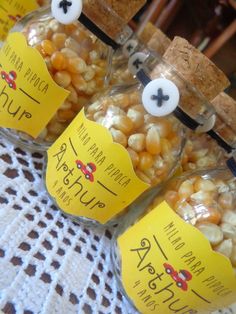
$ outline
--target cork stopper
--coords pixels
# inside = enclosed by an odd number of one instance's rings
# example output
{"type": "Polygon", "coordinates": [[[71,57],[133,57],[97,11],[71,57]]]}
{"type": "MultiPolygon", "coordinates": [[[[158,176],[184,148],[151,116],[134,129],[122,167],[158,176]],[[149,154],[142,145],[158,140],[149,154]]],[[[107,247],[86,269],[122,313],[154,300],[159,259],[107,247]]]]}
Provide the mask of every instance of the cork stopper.
{"type": "Polygon", "coordinates": [[[175,67],[178,73],[180,73],[184,79],[192,85],[205,96],[208,101],[212,100],[230,84],[227,78],[221,70],[205,56],[198,50],[194,47],[186,40],[180,37],[175,37],[163,56],[163,59],[168,63],[175,67]]]}
{"type": "Polygon", "coordinates": [[[236,132],[236,118],[235,120],[236,114],[236,101],[232,98],[226,94],[222,92],[212,101],[212,103],[216,111],[217,115],[221,118],[223,122],[227,125],[235,132],[236,132]]]}
{"type": "Polygon", "coordinates": [[[155,27],[155,31],[151,37],[147,44],[148,49],[157,52],[160,56],[164,55],[164,54],[171,43],[171,41],[160,29],[156,28],[155,27]]]}
{"type": "Polygon", "coordinates": [[[137,36],[140,42],[144,44],[147,44],[156,31],[158,29],[150,22],[148,22],[145,26],[142,31],[137,34],[137,36]]]}
{"type": "Polygon", "coordinates": [[[146,1],[147,0],[104,0],[105,3],[114,11],[127,23],[131,20],[136,13],[145,5],[146,1]]]}
{"type": "Polygon", "coordinates": [[[118,36],[122,33],[125,27],[129,21],[140,9],[146,2],[146,0],[128,0],[130,1],[124,0],[83,0],[83,13],[89,18],[104,32],[110,37],[115,40],[116,40],[118,36]]]}

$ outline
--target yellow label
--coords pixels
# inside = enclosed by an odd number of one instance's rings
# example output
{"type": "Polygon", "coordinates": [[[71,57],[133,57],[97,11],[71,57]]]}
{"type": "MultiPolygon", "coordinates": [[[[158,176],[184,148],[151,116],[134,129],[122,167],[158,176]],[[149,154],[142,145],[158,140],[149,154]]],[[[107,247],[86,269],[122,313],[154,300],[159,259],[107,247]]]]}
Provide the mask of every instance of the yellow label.
{"type": "Polygon", "coordinates": [[[50,76],[43,58],[37,50],[28,46],[25,37],[20,33],[11,33],[6,42],[0,51],[0,126],[14,129],[22,131],[36,138],[44,128],[70,93],[57,85],[50,76]]]}
{"type": "Polygon", "coordinates": [[[84,112],[81,111],[62,135],[48,150],[48,161],[46,175],[46,185],[49,192],[55,199],[60,208],[70,215],[88,217],[101,223],[105,223],[125,208],[136,198],[150,186],[138,178],[135,173],[128,153],[122,145],[113,142],[110,132],[104,127],[85,118],[84,112]]]}
{"type": "Polygon", "coordinates": [[[2,41],[6,38],[9,31],[14,25],[18,20],[28,13],[38,8],[38,5],[36,0],[1,0],[0,3],[0,41],[2,41]]]}
{"type": "Polygon", "coordinates": [[[126,293],[133,302],[138,310],[143,314],[156,313],[166,314],[173,313],[185,314],[208,313],[216,309],[232,304],[236,299],[236,281],[232,267],[229,260],[221,254],[217,253],[212,250],[208,241],[202,233],[196,228],[186,223],[170,208],[166,202],[163,202],[127,231],[118,239],[118,246],[121,254],[122,276],[122,280],[126,293]]]}

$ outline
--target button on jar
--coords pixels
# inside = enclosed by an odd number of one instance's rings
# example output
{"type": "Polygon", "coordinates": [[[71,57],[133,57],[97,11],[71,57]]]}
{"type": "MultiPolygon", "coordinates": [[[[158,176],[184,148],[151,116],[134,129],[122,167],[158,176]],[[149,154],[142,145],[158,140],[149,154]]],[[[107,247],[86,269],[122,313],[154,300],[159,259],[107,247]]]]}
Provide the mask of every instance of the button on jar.
{"type": "Polygon", "coordinates": [[[147,23],[144,29],[139,33],[134,35],[121,48],[117,50],[114,56],[113,63],[113,71],[112,76],[111,83],[116,84],[130,84],[134,82],[134,76],[141,68],[144,62],[150,64],[154,61],[155,57],[162,56],[172,41],[159,29],[152,24],[151,23],[147,23]]]}
{"type": "MultiPolygon", "coordinates": [[[[26,147],[32,149],[44,150],[52,144],[56,139],[66,128],[81,109],[90,103],[100,93],[108,87],[110,67],[114,50],[127,40],[131,34],[131,30],[126,24],[129,20],[145,2],[144,0],[136,1],[130,1],[129,6],[129,12],[124,12],[123,2],[117,1],[100,1],[84,1],[82,14],[80,15],[78,20],[70,22],[70,14],[75,20],[76,14],[76,10],[80,1],[72,1],[72,6],[66,7],[67,17],[65,17],[64,7],[60,5],[61,1],[53,1],[54,11],[64,18],[66,25],[61,23],[57,20],[57,16],[53,17],[49,8],[37,11],[24,19],[11,31],[14,32],[21,32],[26,39],[28,46],[32,47],[38,50],[45,62],[47,69],[55,83],[69,93],[68,97],[48,119],[48,123],[38,136],[34,139],[27,134],[12,129],[3,129],[2,132],[13,141],[26,147]]],[[[55,104],[57,101],[57,95],[50,101],[55,104]]],[[[46,107],[41,115],[46,114],[47,110],[46,107]]],[[[33,81],[34,77],[32,73],[32,78],[28,79],[33,81]]]]}
{"type": "MultiPolygon", "coordinates": [[[[185,126],[194,130],[212,115],[214,111],[208,101],[198,90],[204,91],[203,80],[198,81],[195,71],[193,54],[204,63],[200,70],[201,77],[211,75],[221,77],[221,83],[213,89],[211,85],[214,80],[207,81],[212,92],[207,94],[208,98],[213,98],[226,86],[228,82],[223,73],[212,64],[208,59],[182,39],[176,38],[167,50],[166,56],[171,55],[172,45],[176,46],[176,40],[182,48],[182,40],[190,53],[183,54],[184,60],[190,58],[189,69],[185,68],[185,74],[178,74],[175,68],[163,60],[159,60],[151,74],[153,82],[144,71],[140,71],[137,76],[143,84],[125,88],[118,93],[116,88],[89,106],[79,114],[67,129],[48,151],[48,158],[46,176],[46,186],[48,191],[60,208],[74,219],[91,224],[111,224],[120,216],[128,212],[129,206],[139,196],[144,198],[172,175],[179,161],[185,139],[185,126]],[[184,79],[184,75],[193,83],[197,83],[195,88],[184,79]]],[[[180,63],[182,49],[178,59],[180,63]]]]}

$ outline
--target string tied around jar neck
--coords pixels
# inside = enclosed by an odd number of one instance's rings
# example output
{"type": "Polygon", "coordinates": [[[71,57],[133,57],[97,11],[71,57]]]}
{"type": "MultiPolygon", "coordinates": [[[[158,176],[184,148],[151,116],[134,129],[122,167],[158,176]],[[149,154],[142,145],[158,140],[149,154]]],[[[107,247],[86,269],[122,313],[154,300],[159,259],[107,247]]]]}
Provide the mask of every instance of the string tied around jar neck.
{"type": "Polygon", "coordinates": [[[227,166],[234,176],[235,178],[236,176],[236,155],[230,158],[226,161],[227,166]]]}
{"type": "Polygon", "coordinates": [[[77,21],[77,20],[82,24],[98,38],[106,44],[115,50],[119,48],[123,44],[130,38],[133,33],[131,29],[126,23],[121,16],[120,16],[111,8],[105,7],[101,0],[97,5],[101,5],[101,12],[93,12],[92,13],[93,9],[87,9],[90,7],[88,5],[84,5],[82,0],[52,0],[51,7],[52,14],[55,19],[62,24],[67,25],[77,21]],[[110,29],[102,29],[101,24],[106,23],[105,22],[106,17],[108,20],[114,19],[114,30],[110,29]],[[104,15],[104,22],[101,22],[103,13],[104,15]]]}
{"type": "Polygon", "coordinates": [[[142,98],[145,109],[151,114],[157,116],[165,116],[172,113],[179,120],[186,126],[191,129],[196,130],[201,124],[193,119],[178,106],[179,102],[179,91],[177,87],[173,82],[169,80],[164,78],[151,80],[142,68],[141,70],[137,72],[137,77],[141,83],[144,87],[144,90],[142,98]],[[161,87],[160,82],[163,83],[161,87]],[[155,107],[155,110],[152,108],[155,107]]]}

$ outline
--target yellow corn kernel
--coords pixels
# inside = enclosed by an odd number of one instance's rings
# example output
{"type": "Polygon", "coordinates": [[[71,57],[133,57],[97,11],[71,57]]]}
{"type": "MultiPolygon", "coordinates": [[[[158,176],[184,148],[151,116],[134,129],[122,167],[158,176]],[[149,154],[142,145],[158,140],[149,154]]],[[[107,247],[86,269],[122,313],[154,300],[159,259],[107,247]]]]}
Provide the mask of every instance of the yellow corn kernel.
{"type": "Polygon", "coordinates": [[[72,50],[68,48],[64,48],[61,50],[61,54],[62,52],[64,56],[69,59],[74,58],[78,57],[77,56],[77,53],[72,50]]]}
{"type": "Polygon", "coordinates": [[[68,87],[70,85],[71,81],[71,77],[69,73],[65,71],[58,71],[54,76],[54,81],[60,86],[64,88],[68,87]]]}
{"type": "Polygon", "coordinates": [[[77,93],[75,89],[72,85],[68,85],[66,89],[71,92],[70,93],[70,94],[67,99],[69,101],[72,103],[76,103],[78,101],[78,97],[77,93]]]}
{"type": "Polygon", "coordinates": [[[198,178],[195,182],[194,185],[194,189],[196,192],[201,191],[212,192],[216,190],[216,186],[211,180],[207,180],[202,178],[198,178]]]}
{"type": "Polygon", "coordinates": [[[136,168],[139,162],[139,156],[135,151],[128,147],[127,150],[129,154],[134,168],[136,168]]]}
{"type": "Polygon", "coordinates": [[[110,131],[113,138],[114,142],[118,143],[125,147],[127,146],[127,139],[126,135],[119,130],[117,130],[113,128],[111,128],[110,131]]]}
{"type": "Polygon", "coordinates": [[[72,106],[71,102],[70,104],[68,97],[67,100],[61,105],[59,109],[64,110],[70,109],[72,106]]]}
{"type": "Polygon", "coordinates": [[[52,41],[46,39],[42,41],[41,44],[43,50],[46,54],[50,56],[56,51],[56,47],[55,46],[52,42],[52,41]]]}
{"type": "Polygon", "coordinates": [[[57,114],[58,118],[58,121],[70,121],[74,118],[76,114],[73,110],[69,109],[65,110],[58,110],[57,114]]]}
{"type": "Polygon", "coordinates": [[[179,201],[179,196],[177,192],[175,191],[169,190],[171,191],[168,191],[166,192],[164,197],[166,201],[171,207],[175,208],[176,203],[179,201]]]}
{"type": "Polygon", "coordinates": [[[49,133],[53,134],[54,135],[59,135],[65,130],[66,126],[59,122],[55,121],[54,121],[50,123],[47,128],[49,133]]]}
{"type": "Polygon", "coordinates": [[[123,132],[124,134],[128,134],[132,131],[133,127],[133,123],[129,117],[122,115],[117,115],[112,118],[112,123],[113,127],[114,127],[119,130],[123,132]]]}
{"type": "Polygon", "coordinates": [[[140,127],[144,124],[144,118],[143,113],[139,112],[140,111],[135,110],[132,108],[130,108],[127,113],[127,115],[132,121],[135,128],[138,129],[140,127]]]}
{"type": "Polygon", "coordinates": [[[72,73],[77,74],[85,72],[87,68],[87,66],[85,62],[82,58],[78,57],[70,59],[69,58],[67,69],[72,73]]]}
{"type": "Polygon", "coordinates": [[[115,105],[121,108],[125,108],[129,106],[130,104],[130,100],[129,95],[119,95],[115,97],[114,96],[114,101],[115,105]]]}
{"type": "Polygon", "coordinates": [[[190,197],[194,192],[194,190],[192,182],[189,180],[187,180],[183,182],[180,186],[178,192],[180,199],[186,199],[190,197]]]}
{"type": "Polygon", "coordinates": [[[52,37],[52,41],[53,43],[58,49],[62,49],[65,45],[65,41],[67,37],[65,33],[54,33],[52,37]]]}
{"type": "Polygon", "coordinates": [[[223,193],[219,196],[218,201],[219,204],[222,209],[226,210],[230,210],[234,209],[234,201],[233,197],[232,192],[227,192],[223,193]]]}
{"type": "Polygon", "coordinates": [[[88,81],[92,80],[95,76],[95,72],[91,67],[87,67],[86,71],[84,72],[83,77],[85,80],[86,81],[88,81]]]}
{"type": "Polygon", "coordinates": [[[159,130],[154,127],[153,127],[148,130],[148,131],[146,139],[146,150],[151,154],[156,155],[160,154],[161,150],[161,145],[160,136],[158,131],[159,130]]]}
{"type": "Polygon", "coordinates": [[[136,173],[139,178],[144,182],[150,185],[151,185],[151,181],[148,177],[148,176],[143,173],[142,171],[138,170],[136,170],[136,173]]]}
{"type": "Polygon", "coordinates": [[[149,170],[147,169],[151,168],[154,162],[152,155],[147,152],[141,152],[139,155],[139,159],[138,168],[142,171],[149,170]]]}
{"type": "Polygon", "coordinates": [[[145,135],[141,133],[136,133],[131,135],[128,140],[128,146],[135,151],[138,152],[144,151],[145,145],[145,135]]]}
{"type": "Polygon", "coordinates": [[[53,53],[51,57],[51,63],[54,69],[61,71],[59,70],[64,70],[67,66],[68,61],[67,60],[64,55],[60,52],[57,51],[53,53]]]}
{"type": "Polygon", "coordinates": [[[162,138],[167,138],[171,135],[172,131],[172,125],[170,121],[166,119],[160,118],[159,118],[157,123],[156,124],[157,130],[158,128],[159,133],[162,138]]]}
{"type": "Polygon", "coordinates": [[[72,79],[72,84],[78,92],[81,91],[85,91],[87,87],[87,84],[83,78],[80,74],[73,74],[71,75],[72,79]]]}
{"type": "Polygon", "coordinates": [[[79,96],[76,102],[73,103],[72,108],[73,111],[78,112],[85,106],[88,104],[89,100],[88,98],[81,96],[79,96]]]}
{"type": "Polygon", "coordinates": [[[76,40],[71,37],[68,37],[65,42],[65,47],[70,49],[76,52],[77,54],[80,49],[80,45],[76,40]]]}

